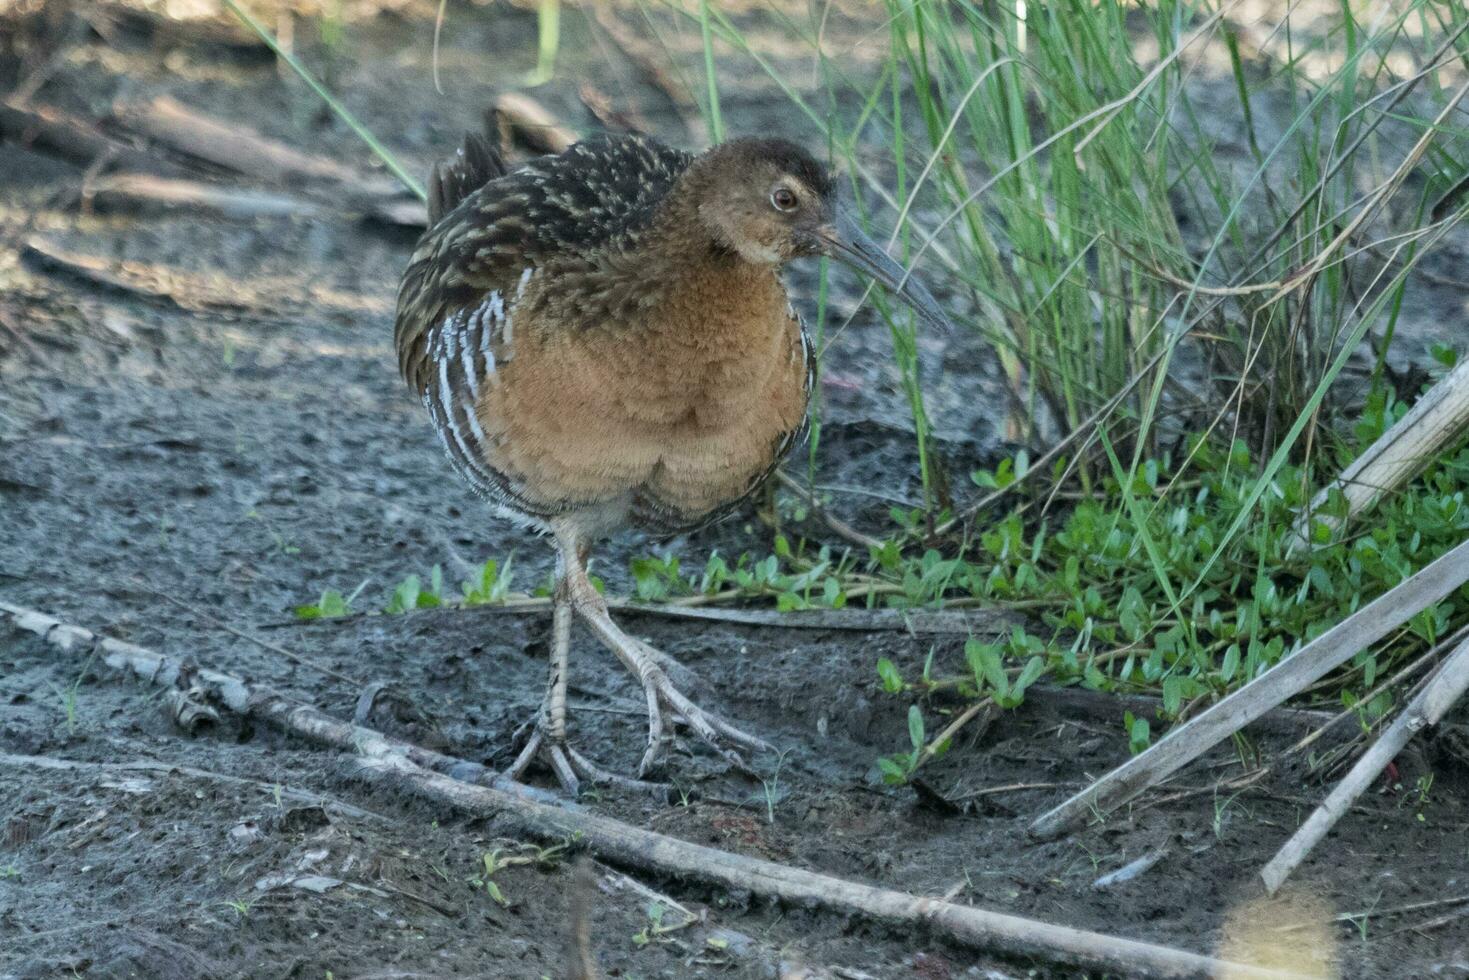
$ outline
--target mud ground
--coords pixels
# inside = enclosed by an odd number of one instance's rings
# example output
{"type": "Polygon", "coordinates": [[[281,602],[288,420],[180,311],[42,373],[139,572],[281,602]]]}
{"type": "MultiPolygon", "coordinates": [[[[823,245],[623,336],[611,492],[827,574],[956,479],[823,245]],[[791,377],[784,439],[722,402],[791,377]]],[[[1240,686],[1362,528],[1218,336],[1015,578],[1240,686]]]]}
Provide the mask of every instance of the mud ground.
{"type": "MultiPolygon", "coordinates": [[[[369,608],[404,575],[515,553],[520,585],[536,584],[550,567],[543,543],[494,521],[449,472],[420,410],[399,384],[390,345],[392,295],[413,237],[343,215],[232,220],[192,213],[111,212],[75,206],[81,169],[6,141],[0,156],[0,598],[275,687],[346,718],[367,683],[382,682],[416,711],[415,736],[496,767],[542,692],[546,615],[441,611],[296,625],[290,609],[330,588],[363,590],[369,608]],[[152,290],[104,288],[27,254],[27,242],[104,261],[152,290]],[[268,639],[348,678],[325,676],[219,628],[219,621],[268,639]]],[[[500,828],[343,780],[325,753],[228,720],[191,738],[172,726],[155,692],[7,628],[0,638],[0,977],[556,977],[565,962],[569,869],[562,861],[512,866],[493,876],[504,905],[483,884],[484,855],[531,853],[500,828]],[[41,768],[17,756],[75,761],[72,769],[41,768]],[[145,760],[190,771],[114,768],[145,760]]],[[[1228,908],[1257,894],[1256,872],[1322,794],[1321,776],[1286,768],[1239,792],[1214,788],[1243,771],[1239,755],[1221,750],[1144,803],[1062,842],[1033,843],[1025,822],[1127,755],[1116,702],[1043,696],[958,743],[928,777],[950,799],[988,789],[955,814],[879,783],[873,760],[904,745],[906,702],[882,694],[872,666],[883,655],[915,674],[933,646],[939,668],[961,662],[958,639],[738,626],[629,615],[627,625],[699,673],[699,698],[763,733],[784,751],[750,780],[697,748],[673,760],[678,791],[665,801],[603,793],[586,802],[598,811],[675,836],[846,877],[1202,952],[1216,947],[1228,908]],[[1133,880],[1099,890],[1096,879],[1160,849],[1162,860],[1133,880]]],[[[1457,906],[1392,910],[1469,893],[1469,774],[1433,756],[1399,759],[1397,783],[1369,793],[1298,875],[1300,885],[1346,919],[1330,924],[1347,977],[1469,977],[1469,918],[1438,920],[1457,906]]],[[[798,962],[837,978],[1075,977],[1066,967],[999,959],[936,939],[670,880],[640,880],[696,913],[698,923],[648,940],[649,896],[602,866],[592,916],[595,953],[609,977],[774,977],[798,962]]],[[[450,4],[437,94],[427,67],[435,4],[408,1],[389,9],[348,7],[332,82],[417,174],[454,143],[493,95],[518,86],[533,61],[534,14],[514,7],[450,4]]],[[[126,35],[60,16],[53,60],[3,66],[6,87],[46,71],[34,99],[95,119],[117,99],[162,94],[323,155],[367,166],[359,144],[271,61],[226,46],[126,35]]],[[[888,371],[886,327],[861,314],[827,355],[823,479],[914,494],[902,399],[888,371]]],[[[673,140],[689,141],[670,102],[575,11],[568,11],[560,74],[536,94],[577,128],[596,125],[577,98],[577,80],[595,77],[615,104],[673,140]]],[[[970,467],[995,450],[1002,423],[991,366],[972,340],[955,336],[927,344],[942,453],[970,467]]],[[[574,662],[574,737],[613,769],[634,766],[643,728],[634,685],[583,635],[574,662]]],[[[733,76],[724,110],[735,130],[802,133],[799,119],[759,78],[733,76]]],[[[691,556],[768,549],[769,532],[753,509],[696,537],[655,546],[691,556]]],[[[1403,317],[1435,337],[1464,297],[1450,283],[1403,317]]],[[[598,571],[624,592],[626,559],[651,545],[629,537],[600,549],[598,571]]],[[[864,26],[833,19],[862,71],[864,26]]],[[[787,68],[800,60],[772,26],[759,35],[787,68]]],[[[1290,738],[1279,730],[1250,740],[1267,758],[1290,738]]],[[[836,313],[855,309],[857,284],[838,282],[836,313]]],[[[310,18],[299,19],[297,45],[321,54],[310,18]]],[[[888,504],[850,498],[850,518],[888,504]]],[[[810,269],[792,277],[809,310],[810,269]]]]}

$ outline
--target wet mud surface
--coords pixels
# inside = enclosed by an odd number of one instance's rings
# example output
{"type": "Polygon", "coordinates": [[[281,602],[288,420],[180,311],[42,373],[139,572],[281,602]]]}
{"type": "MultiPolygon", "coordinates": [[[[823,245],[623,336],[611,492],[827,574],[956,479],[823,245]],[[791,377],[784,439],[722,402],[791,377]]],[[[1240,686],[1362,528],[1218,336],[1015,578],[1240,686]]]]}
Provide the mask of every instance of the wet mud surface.
{"type": "MultiPolygon", "coordinates": [[[[438,563],[457,584],[461,564],[514,553],[519,586],[538,584],[551,568],[545,543],[496,521],[450,474],[422,412],[399,383],[390,341],[394,288],[413,239],[342,215],[231,220],[197,214],[90,211],[56,195],[81,185],[80,169],[6,141],[0,152],[0,456],[0,599],[270,686],[345,719],[373,682],[410,704],[414,720],[373,719],[463,758],[502,767],[543,690],[547,614],[441,610],[298,625],[290,611],[330,587],[371,597],[438,563]],[[30,245],[100,259],[153,289],[106,288],[49,262],[30,245]],[[219,627],[222,622],[288,649],[340,677],[302,665],[219,627]]],[[[485,854],[531,855],[505,828],[347,780],[332,755],[229,718],[190,737],[173,727],[156,691],[6,627],[0,644],[0,977],[558,977],[566,962],[570,865],[558,860],[511,865],[484,882],[485,854]]],[[[606,792],[583,802],[594,810],[680,838],[871,883],[1193,950],[1215,949],[1229,907],[1258,893],[1256,872],[1323,794],[1319,775],[1287,767],[1240,791],[1215,788],[1243,771],[1238,753],[1222,749],[1146,800],[1064,841],[1028,839],[1026,821],[1127,756],[1119,703],[1044,695],[962,739],[927,775],[958,812],[880,784],[873,762],[905,745],[907,702],[881,693],[873,665],[883,655],[915,675],[931,651],[940,670],[962,664],[961,638],[744,626],[628,614],[623,623],[697,672],[696,697],[779,746],[750,779],[697,746],[671,758],[675,790],[666,801],[606,792]],[[1104,889],[1095,880],[1161,850],[1148,872],[1104,889]]],[[[1000,959],[935,938],[674,880],[638,879],[696,913],[699,922],[650,939],[649,896],[605,866],[591,904],[593,948],[608,977],[774,977],[798,963],[840,978],[1076,977],[1068,967],[1000,959]]],[[[1452,905],[1390,916],[1385,910],[1469,894],[1469,775],[1431,756],[1399,759],[1398,783],[1368,794],[1297,877],[1336,912],[1366,914],[1331,925],[1347,977],[1469,976],[1469,918],[1433,924],[1452,905]]],[[[534,14],[508,7],[451,6],[437,95],[425,66],[435,7],[414,3],[349,18],[335,85],[417,174],[453,143],[494,95],[517,85],[533,59],[534,14]]],[[[69,41],[37,99],[94,118],[118,98],[163,94],[322,155],[363,163],[357,143],[274,65],[210,45],[125,42],[86,31],[69,41]]],[[[827,353],[823,479],[917,495],[901,393],[890,373],[886,327],[863,311],[827,353]]],[[[971,468],[999,446],[995,368],[972,340],[926,341],[942,453],[971,468]]],[[[579,632],[573,662],[573,737],[589,754],[619,772],[636,766],[645,727],[637,687],[588,636],[579,632]]],[[[673,140],[682,138],[677,114],[577,16],[569,16],[560,76],[536,94],[578,128],[594,125],[575,94],[579,75],[601,71],[609,94],[673,140]]],[[[767,86],[735,81],[725,112],[737,129],[801,132],[799,121],[767,86]]],[[[768,549],[769,531],[752,509],[695,537],[658,545],[689,556],[768,549]]],[[[595,570],[625,594],[627,558],[651,546],[631,536],[600,548],[595,570]]],[[[1279,728],[1250,740],[1268,758],[1292,739],[1279,728]]],[[[842,281],[833,316],[854,310],[860,287],[842,281]]],[[[881,515],[889,504],[854,497],[847,517],[881,515]]],[[[809,315],[812,269],[792,275],[809,315]]]]}

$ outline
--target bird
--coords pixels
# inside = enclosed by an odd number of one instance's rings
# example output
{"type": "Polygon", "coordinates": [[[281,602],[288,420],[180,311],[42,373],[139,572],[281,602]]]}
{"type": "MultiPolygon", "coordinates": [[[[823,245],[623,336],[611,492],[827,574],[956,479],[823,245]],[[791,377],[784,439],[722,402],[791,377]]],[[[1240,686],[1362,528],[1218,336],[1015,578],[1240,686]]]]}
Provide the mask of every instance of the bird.
{"type": "Polygon", "coordinates": [[[930,324],[950,329],[934,297],[862,231],[831,170],[794,142],[761,136],[730,139],[694,155],[638,133],[591,136],[561,151],[508,167],[487,136],[468,134],[453,157],[434,166],[428,185],[428,226],[409,259],[398,293],[394,337],[401,375],[425,409],[453,468],[499,515],[553,539],[557,554],[547,690],[505,775],[519,782],[538,758],[573,797],[583,781],[649,786],[680,723],[746,772],[742,751],[768,751],[770,744],[694,703],[670,681],[677,663],[617,625],[587,573],[590,551],[597,541],[625,527],[665,536],[696,529],[732,511],[761,487],[804,432],[816,363],[809,336],[787,293],[781,270],[793,259],[826,255],[876,279],[930,324]],[[647,742],[634,779],[605,770],[568,739],[566,692],[572,627],[578,617],[642,686],[648,720],[647,742]]]}

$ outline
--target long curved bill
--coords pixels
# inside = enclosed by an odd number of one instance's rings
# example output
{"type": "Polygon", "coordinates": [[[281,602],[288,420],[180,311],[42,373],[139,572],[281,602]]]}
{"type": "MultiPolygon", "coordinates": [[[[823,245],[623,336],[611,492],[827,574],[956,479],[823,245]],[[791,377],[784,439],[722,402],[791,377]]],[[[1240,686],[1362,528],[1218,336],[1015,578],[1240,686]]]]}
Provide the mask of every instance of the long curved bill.
{"type": "Polygon", "coordinates": [[[952,324],[927,289],[867,235],[863,231],[848,211],[838,211],[835,221],[820,228],[818,234],[828,256],[872,277],[886,287],[931,325],[945,332],[952,331],[952,324]]]}

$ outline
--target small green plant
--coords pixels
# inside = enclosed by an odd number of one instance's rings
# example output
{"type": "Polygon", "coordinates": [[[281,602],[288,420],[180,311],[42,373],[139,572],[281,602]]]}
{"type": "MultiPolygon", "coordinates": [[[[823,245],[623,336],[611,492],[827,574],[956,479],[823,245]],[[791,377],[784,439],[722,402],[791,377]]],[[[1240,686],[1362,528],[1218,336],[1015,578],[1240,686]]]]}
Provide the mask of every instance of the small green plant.
{"type": "Polygon", "coordinates": [[[240,898],[227,901],[223,903],[225,907],[234,913],[240,921],[247,919],[254,905],[255,899],[240,898]]]}
{"type": "Polygon", "coordinates": [[[471,883],[477,887],[483,887],[492,901],[503,907],[508,907],[509,903],[499,886],[492,876],[503,867],[498,861],[498,851],[484,854],[483,861],[484,868],[481,875],[470,879],[471,883]]]}
{"type": "Polygon", "coordinates": [[[780,751],[777,756],[771,777],[767,779],[762,778],[762,798],[765,805],[768,823],[773,826],[775,822],[774,812],[777,802],[783,797],[780,788],[780,775],[785,761],[788,755],[788,751],[780,751]]]}
{"type": "MultiPolygon", "coordinates": [[[[884,781],[891,785],[900,785],[906,783],[916,771],[924,759],[925,753],[925,726],[923,714],[917,704],[910,706],[907,717],[909,737],[911,751],[896,753],[890,756],[879,758],[877,764],[884,781]]],[[[930,755],[937,757],[947,750],[947,744],[928,751],[930,755]]]]}
{"type": "Polygon", "coordinates": [[[71,684],[63,689],[53,683],[51,686],[59,701],[63,711],[68,734],[75,734],[77,724],[79,688],[96,656],[96,649],[94,648],[71,684]]]}
{"type": "MultiPolygon", "coordinates": [[[[982,643],[972,638],[966,642],[965,651],[967,661],[974,674],[974,687],[976,695],[987,692],[999,707],[1008,709],[1017,707],[1023,702],[1025,690],[1041,676],[1045,669],[1045,662],[1040,655],[1031,656],[1017,676],[1012,681],[1004,666],[1005,647],[1001,645],[982,643]]],[[[1010,647],[1029,647],[1031,638],[1027,637],[1022,629],[1017,627],[1011,638],[1010,647]]]]}
{"type": "Polygon", "coordinates": [[[469,883],[474,887],[483,889],[492,901],[503,907],[508,907],[510,902],[494,879],[495,875],[507,868],[519,866],[536,865],[546,868],[554,868],[574,841],[547,847],[508,841],[506,846],[492,849],[482,855],[482,868],[479,873],[468,878],[469,883]]]}
{"type": "Polygon", "coordinates": [[[431,571],[428,583],[426,587],[417,575],[409,575],[395,587],[384,610],[385,613],[394,614],[419,609],[437,608],[443,604],[443,579],[442,570],[439,565],[434,565],[431,571]]]}
{"type": "Polygon", "coordinates": [[[635,945],[640,948],[663,940],[670,934],[686,928],[701,920],[697,916],[679,906],[672,910],[679,913],[678,921],[670,921],[669,910],[663,903],[655,900],[651,902],[646,909],[647,921],[643,928],[633,935],[632,939],[635,945]]]}
{"type": "Polygon", "coordinates": [[[1123,723],[1128,739],[1129,750],[1135,755],[1147,750],[1151,744],[1151,724],[1147,718],[1136,716],[1130,711],[1124,711],[1123,723]]]}
{"type": "Polygon", "coordinates": [[[653,902],[647,907],[647,924],[632,937],[634,944],[640,947],[648,945],[661,935],[662,924],[665,910],[661,903],[653,902]]]}
{"type": "Polygon", "coordinates": [[[14,864],[7,864],[0,867],[0,880],[20,879],[21,872],[18,866],[14,864]]]}
{"type": "Polygon", "coordinates": [[[1250,811],[1237,801],[1245,790],[1241,789],[1224,798],[1215,795],[1211,825],[1216,838],[1222,838],[1223,829],[1231,809],[1238,807],[1246,816],[1250,815],[1250,811]]]}
{"type": "Polygon", "coordinates": [[[505,558],[503,567],[494,559],[487,559],[475,575],[462,583],[463,605],[468,606],[486,605],[502,603],[508,595],[513,579],[512,563],[513,556],[505,558]]]}
{"type": "Polygon", "coordinates": [[[349,595],[345,596],[335,589],[324,590],[316,603],[301,605],[294,607],[295,616],[304,620],[339,617],[349,615],[352,611],[352,605],[371,579],[365,579],[349,595]]]}
{"type": "Polygon", "coordinates": [[[1418,776],[1411,799],[1417,821],[1421,823],[1427,823],[1427,818],[1424,811],[1431,801],[1431,792],[1434,781],[1434,774],[1431,772],[1418,776]]]}
{"type": "Polygon", "coordinates": [[[678,556],[651,556],[634,558],[630,564],[637,599],[646,602],[663,602],[694,598],[747,599],[773,599],[777,610],[790,611],[818,608],[838,609],[845,607],[851,594],[870,592],[873,583],[862,582],[855,573],[856,559],[849,554],[837,558],[827,545],[808,553],[804,539],[794,546],[784,534],[775,535],[772,554],[759,558],[744,552],[732,564],[718,552],[712,552],[700,572],[684,575],[678,556]]]}

